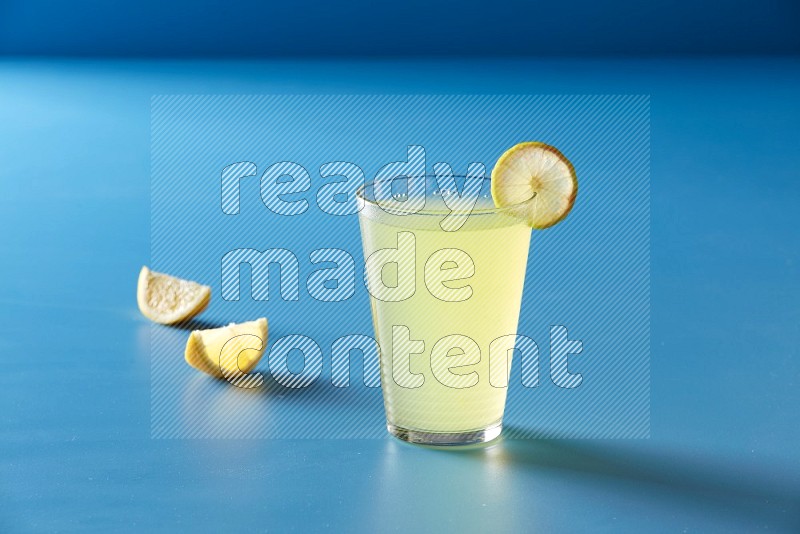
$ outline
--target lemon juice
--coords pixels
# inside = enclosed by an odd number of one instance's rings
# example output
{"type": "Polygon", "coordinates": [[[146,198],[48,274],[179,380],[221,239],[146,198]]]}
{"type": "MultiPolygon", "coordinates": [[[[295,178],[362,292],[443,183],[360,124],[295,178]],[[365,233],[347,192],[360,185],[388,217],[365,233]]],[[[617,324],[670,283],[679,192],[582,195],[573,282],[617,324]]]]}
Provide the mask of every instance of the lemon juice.
{"type": "MultiPolygon", "coordinates": [[[[486,187],[463,226],[455,231],[445,231],[440,225],[447,208],[437,196],[438,190],[428,196],[423,212],[405,215],[387,213],[369,202],[359,214],[365,258],[369,259],[376,251],[397,250],[405,244],[404,255],[385,264],[367,265],[375,334],[381,349],[381,376],[387,420],[390,431],[406,440],[432,442],[454,442],[490,439],[500,431],[506,396],[505,384],[492,385],[489,350],[493,340],[516,335],[532,227],[512,213],[496,209],[487,193],[489,184],[486,179],[486,187]],[[413,274],[413,293],[388,300],[375,292],[375,283],[397,289],[401,270],[413,274]],[[447,277],[448,268],[460,273],[455,280],[439,281],[442,272],[447,277]]],[[[511,356],[506,349],[492,358],[511,356]]]]}

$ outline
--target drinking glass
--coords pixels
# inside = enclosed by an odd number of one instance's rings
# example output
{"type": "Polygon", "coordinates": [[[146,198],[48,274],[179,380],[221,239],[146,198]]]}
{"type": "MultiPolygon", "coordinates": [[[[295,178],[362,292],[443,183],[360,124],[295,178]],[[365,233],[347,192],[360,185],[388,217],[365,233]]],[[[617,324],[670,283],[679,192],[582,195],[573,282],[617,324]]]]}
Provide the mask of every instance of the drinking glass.
{"type": "Polygon", "coordinates": [[[512,352],[517,329],[532,228],[521,217],[530,201],[506,208],[496,208],[491,199],[489,178],[461,177],[462,191],[479,191],[473,208],[465,195],[461,199],[458,187],[442,188],[436,177],[429,176],[371,182],[359,189],[358,195],[363,204],[359,217],[365,261],[365,276],[370,294],[374,331],[380,350],[381,378],[388,432],[405,441],[432,445],[456,445],[490,441],[501,434],[512,352]]]}

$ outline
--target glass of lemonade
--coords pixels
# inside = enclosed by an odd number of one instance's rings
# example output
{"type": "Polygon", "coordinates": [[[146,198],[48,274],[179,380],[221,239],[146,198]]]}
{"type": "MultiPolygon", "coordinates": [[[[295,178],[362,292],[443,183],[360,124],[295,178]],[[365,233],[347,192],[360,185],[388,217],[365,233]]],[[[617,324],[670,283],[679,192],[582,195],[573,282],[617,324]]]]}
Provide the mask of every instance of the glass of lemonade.
{"type": "Polygon", "coordinates": [[[394,194],[387,205],[380,191],[395,185],[378,181],[367,184],[357,192],[364,205],[359,214],[365,261],[365,276],[369,290],[375,334],[380,347],[381,377],[388,431],[402,440],[433,445],[456,445],[489,441],[501,433],[513,344],[516,335],[532,227],[516,214],[525,209],[522,205],[498,208],[493,204],[489,178],[465,178],[480,181],[478,200],[472,208],[458,202],[457,193],[441,189],[435,177],[416,177],[425,181],[424,194],[420,187],[394,194]],[[417,209],[423,199],[425,207],[417,209]]]}

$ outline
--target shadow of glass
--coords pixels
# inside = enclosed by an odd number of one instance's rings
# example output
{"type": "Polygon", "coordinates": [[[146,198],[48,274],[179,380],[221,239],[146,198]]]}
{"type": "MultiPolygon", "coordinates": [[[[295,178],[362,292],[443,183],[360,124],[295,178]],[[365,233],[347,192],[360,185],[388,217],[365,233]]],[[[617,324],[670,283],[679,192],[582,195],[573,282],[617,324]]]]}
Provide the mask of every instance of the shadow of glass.
{"type": "MultiPolygon", "coordinates": [[[[689,459],[671,453],[634,452],[628,447],[618,448],[593,441],[504,439],[493,451],[499,461],[515,469],[523,468],[559,471],[620,485],[618,489],[633,488],[645,497],[670,500],[724,514],[766,521],[772,526],[786,528],[792,531],[800,531],[800,484],[778,473],[742,468],[722,463],[716,459],[689,459]]],[[[463,451],[478,458],[482,456],[481,451],[463,451]]]]}

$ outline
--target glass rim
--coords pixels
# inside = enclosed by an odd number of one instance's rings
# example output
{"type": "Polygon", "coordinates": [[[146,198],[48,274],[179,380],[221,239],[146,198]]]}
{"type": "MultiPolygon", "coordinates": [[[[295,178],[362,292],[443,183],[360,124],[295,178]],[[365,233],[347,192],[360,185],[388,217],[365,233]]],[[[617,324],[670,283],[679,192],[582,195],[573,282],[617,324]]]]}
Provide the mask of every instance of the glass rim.
{"type": "MultiPolygon", "coordinates": [[[[363,200],[365,204],[381,210],[388,215],[395,215],[399,216],[412,215],[435,216],[444,216],[452,214],[473,216],[471,215],[482,215],[503,214],[516,211],[527,205],[536,198],[536,192],[532,196],[524,201],[501,207],[495,206],[491,208],[474,208],[467,211],[459,211],[447,209],[431,210],[423,208],[417,211],[407,210],[402,208],[392,207],[389,212],[375,200],[369,198],[364,194],[368,187],[373,186],[377,183],[383,183],[390,182],[401,177],[406,179],[413,178],[438,179],[438,176],[431,174],[424,175],[411,175],[413,176],[400,175],[390,178],[368,181],[357,188],[356,193],[357,198],[363,200]]],[[[468,176],[464,175],[452,174],[452,178],[468,178],[468,176]]],[[[491,183],[491,177],[484,177],[479,178],[485,182],[491,183]]],[[[426,197],[429,195],[426,190],[426,197]]]]}

